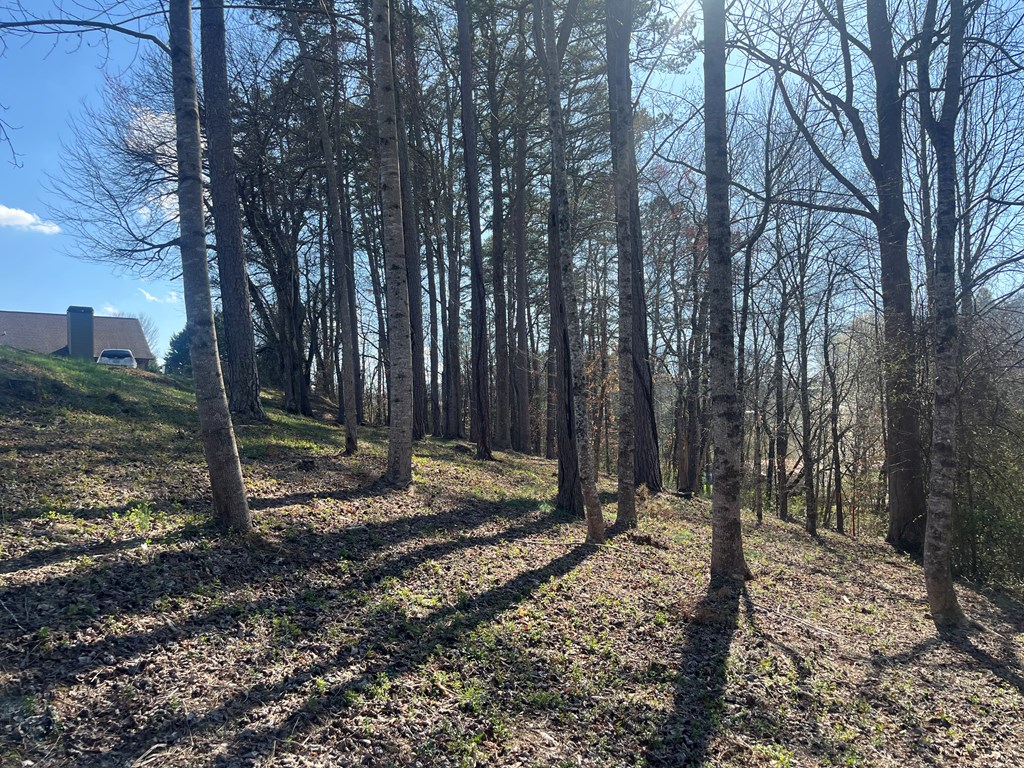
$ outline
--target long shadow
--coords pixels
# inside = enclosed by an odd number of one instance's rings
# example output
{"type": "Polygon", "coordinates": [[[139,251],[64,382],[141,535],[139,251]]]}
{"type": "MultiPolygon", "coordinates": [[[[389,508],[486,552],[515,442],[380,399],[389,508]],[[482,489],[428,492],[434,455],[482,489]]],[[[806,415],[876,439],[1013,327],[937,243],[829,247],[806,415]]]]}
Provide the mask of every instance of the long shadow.
{"type": "Polygon", "coordinates": [[[394,491],[393,487],[384,483],[378,478],[367,476],[362,484],[349,488],[344,488],[327,492],[298,492],[269,497],[251,497],[249,501],[250,509],[254,511],[261,511],[295,505],[307,504],[315,498],[339,501],[350,501],[358,499],[382,496],[394,491]]]}
{"type": "MultiPolygon", "coordinates": [[[[365,559],[381,552],[379,561],[353,571],[338,587],[343,590],[362,591],[388,578],[399,578],[426,561],[438,559],[467,548],[493,546],[544,533],[554,527],[573,522],[573,518],[557,510],[536,518],[531,507],[507,510],[513,514],[495,515],[495,509],[475,505],[437,514],[406,517],[329,534],[312,533],[290,543],[288,551],[259,549],[231,539],[219,542],[216,553],[167,552],[148,562],[119,563],[103,571],[88,571],[52,580],[44,591],[31,583],[0,592],[5,605],[13,607],[46,603],[54,605],[59,594],[66,605],[92,607],[92,613],[58,614],[33,611],[19,616],[18,635],[46,630],[49,635],[76,630],[82,622],[95,622],[106,616],[128,617],[155,613],[154,602],[160,599],[208,591],[213,576],[204,569],[222,559],[233,565],[214,575],[219,593],[251,584],[251,573],[258,572],[267,580],[298,577],[320,565],[337,562],[340,554],[349,559],[365,559]],[[389,552],[407,539],[440,532],[457,533],[467,524],[480,524],[495,519],[512,524],[492,533],[430,541],[407,551],[389,552]],[[105,601],[97,607],[95,602],[101,594],[105,601]]],[[[152,629],[63,646],[50,653],[36,654],[21,666],[22,685],[49,690],[100,667],[112,666],[155,647],[207,631],[210,626],[234,626],[251,613],[285,613],[285,603],[293,603],[301,617],[302,629],[305,634],[317,632],[331,613],[321,610],[304,611],[301,582],[294,598],[284,601],[273,599],[217,605],[178,624],[168,623],[152,629]]]]}
{"type": "Polygon", "coordinates": [[[719,727],[723,712],[723,696],[727,682],[726,667],[732,639],[738,624],[739,601],[743,586],[737,583],[711,588],[690,613],[680,656],[679,672],[676,678],[673,711],[660,727],[658,733],[647,746],[644,757],[646,765],[683,768],[703,765],[711,741],[719,727]]]}
{"type": "MultiPolygon", "coordinates": [[[[254,685],[236,694],[198,718],[184,713],[129,734],[104,754],[109,758],[139,755],[155,743],[165,743],[174,734],[186,730],[193,738],[229,722],[240,722],[246,713],[308,687],[309,682],[362,662],[362,674],[317,695],[316,706],[304,705],[273,725],[245,729],[236,734],[226,754],[218,760],[218,765],[236,765],[240,756],[256,754],[270,742],[293,740],[318,724],[343,716],[352,695],[364,690],[372,681],[383,676],[395,680],[423,665],[441,646],[452,646],[474,630],[527,598],[545,582],[569,573],[598,549],[579,544],[571,551],[456,605],[444,607],[424,617],[411,619],[403,615],[369,615],[365,633],[334,654],[296,670],[281,681],[254,685]]],[[[389,575],[396,571],[393,565],[381,570],[389,575]]]]}
{"type": "Polygon", "coordinates": [[[365,687],[367,681],[383,677],[393,681],[421,667],[441,647],[453,647],[470,633],[526,599],[544,583],[569,573],[598,550],[588,545],[577,545],[574,549],[552,560],[544,566],[524,572],[507,582],[477,595],[462,605],[441,609],[423,619],[411,621],[402,619],[377,627],[373,633],[334,658],[317,664],[313,670],[302,670],[276,685],[252,689],[207,714],[202,720],[191,726],[192,732],[239,715],[238,709],[249,711],[262,704],[279,698],[288,692],[301,688],[309,678],[364,658],[366,649],[385,643],[387,653],[366,667],[359,677],[333,688],[317,701],[315,709],[306,706],[294,712],[279,724],[245,730],[238,733],[225,754],[216,763],[220,766],[234,765],[240,757],[302,734],[323,723],[336,720],[348,706],[349,696],[365,687]],[[394,644],[394,637],[404,637],[400,643],[394,644]]]}
{"type": "MultiPolygon", "coordinates": [[[[136,548],[143,545],[158,545],[181,538],[181,532],[156,537],[138,536],[112,541],[104,541],[86,544],[62,544],[51,547],[33,549],[17,557],[0,562],[0,575],[14,573],[22,570],[58,564],[83,556],[98,557],[117,553],[136,548]]],[[[134,505],[125,505],[123,509],[127,509],[134,505]]]]}
{"type": "Polygon", "coordinates": [[[998,658],[972,641],[970,631],[955,629],[941,629],[938,634],[921,641],[906,651],[896,654],[874,656],[871,662],[876,666],[900,665],[918,660],[923,654],[946,646],[954,649],[968,657],[1016,689],[1024,696],[1024,670],[1019,665],[998,658]]]}
{"type": "MultiPolygon", "coordinates": [[[[302,534],[283,543],[284,551],[277,550],[269,554],[261,551],[259,547],[249,547],[247,557],[254,559],[256,565],[267,565],[259,560],[280,560],[285,553],[292,568],[311,564],[328,556],[337,556],[339,550],[360,549],[382,549],[399,544],[406,539],[471,528],[493,521],[511,522],[532,514],[540,502],[512,499],[500,504],[484,503],[474,500],[451,509],[354,524],[337,532],[324,534],[318,531],[294,528],[302,534]]],[[[11,605],[30,605],[33,596],[51,586],[62,593],[64,602],[71,600],[77,591],[84,597],[94,597],[106,583],[117,585],[119,593],[131,585],[150,598],[188,592],[200,576],[193,570],[197,562],[205,565],[209,559],[208,554],[174,551],[161,553],[145,562],[119,562],[105,569],[74,574],[58,574],[0,591],[0,595],[11,605]],[[146,571],[157,573],[166,579],[169,574],[176,576],[171,582],[158,585],[162,590],[153,595],[147,587],[146,571]],[[176,592],[176,581],[185,581],[183,588],[176,592]]],[[[371,484],[337,492],[332,498],[351,499],[369,495],[377,489],[383,494],[388,490],[371,484]]],[[[237,569],[216,574],[225,586],[238,585],[246,581],[246,575],[237,569]]],[[[213,546],[228,553],[243,547],[242,543],[229,537],[217,539],[213,546]]],[[[128,509],[135,504],[84,511],[91,517],[99,517],[128,509]]]]}
{"type": "Polygon", "coordinates": [[[997,658],[984,649],[979,647],[973,643],[968,633],[961,631],[945,631],[941,634],[951,645],[987,669],[1002,680],[1017,689],[1020,694],[1024,696],[1024,676],[1022,676],[1020,668],[997,658]]]}

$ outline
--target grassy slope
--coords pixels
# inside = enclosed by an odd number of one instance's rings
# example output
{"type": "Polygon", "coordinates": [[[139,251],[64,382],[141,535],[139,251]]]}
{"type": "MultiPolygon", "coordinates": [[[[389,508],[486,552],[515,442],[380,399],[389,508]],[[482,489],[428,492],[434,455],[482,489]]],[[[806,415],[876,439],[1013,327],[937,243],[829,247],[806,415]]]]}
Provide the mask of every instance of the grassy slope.
{"type": "Polygon", "coordinates": [[[749,557],[758,577],[741,596],[705,593],[710,526],[707,504],[666,497],[644,502],[640,535],[615,537],[606,548],[584,547],[582,523],[550,508],[554,471],[550,462],[511,455],[480,465],[457,443],[426,441],[417,447],[414,489],[398,492],[373,484],[383,465],[384,433],[367,429],[359,457],[341,458],[336,427],[271,411],[271,424],[238,429],[261,539],[249,543],[219,536],[207,526],[208,504],[189,391],[166,378],[0,351],[0,765],[78,765],[424,765],[800,765],[1024,765],[1024,610],[1010,596],[961,590],[966,609],[986,628],[952,644],[937,641],[926,614],[920,569],[881,546],[827,534],[818,542],[777,521],[745,529],[749,557]],[[9,378],[39,380],[39,399],[29,401],[10,390],[9,378]]]}

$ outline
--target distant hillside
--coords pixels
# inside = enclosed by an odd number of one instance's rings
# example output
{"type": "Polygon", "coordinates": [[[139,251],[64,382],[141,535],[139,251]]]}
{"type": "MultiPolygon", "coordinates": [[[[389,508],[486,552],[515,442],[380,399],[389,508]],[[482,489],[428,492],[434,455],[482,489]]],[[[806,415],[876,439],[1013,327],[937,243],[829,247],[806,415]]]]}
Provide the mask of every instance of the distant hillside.
{"type": "MultiPolygon", "coordinates": [[[[636,766],[1024,766],[1024,608],[1009,594],[960,588],[964,608],[984,628],[951,641],[937,638],[927,612],[920,567],[880,544],[827,534],[810,540],[797,525],[747,520],[744,543],[757,578],[741,593],[706,590],[710,532],[710,505],[666,495],[642,501],[640,531],[615,536],[603,547],[584,546],[582,522],[551,507],[556,467],[543,459],[499,453],[497,462],[476,462],[464,443],[428,440],[416,445],[414,487],[398,492],[375,482],[384,466],[385,431],[365,428],[360,455],[342,457],[343,435],[333,423],[285,415],[268,401],[269,423],[237,428],[258,536],[250,541],[222,536],[208,525],[209,497],[188,381],[0,350],[0,766],[636,766]]],[[[603,489],[607,516],[614,518],[613,484],[603,489]]]]}

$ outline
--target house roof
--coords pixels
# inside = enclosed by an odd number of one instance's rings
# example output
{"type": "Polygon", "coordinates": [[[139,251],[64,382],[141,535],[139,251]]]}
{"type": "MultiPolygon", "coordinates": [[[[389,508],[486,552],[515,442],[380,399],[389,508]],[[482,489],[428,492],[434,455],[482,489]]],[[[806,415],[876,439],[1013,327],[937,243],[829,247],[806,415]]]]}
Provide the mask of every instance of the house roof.
{"type": "MultiPolygon", "coordinates": [[[[0,309],[0,345],[46,354],[67,354],[67,314],[6,311],[0,309]]],[[[93,357],[97,357],[105,349],[130,349],[137,360],[153,360],[155,357],[149,346],[139,320],[134,318],[94,316],[93,357]]]]}

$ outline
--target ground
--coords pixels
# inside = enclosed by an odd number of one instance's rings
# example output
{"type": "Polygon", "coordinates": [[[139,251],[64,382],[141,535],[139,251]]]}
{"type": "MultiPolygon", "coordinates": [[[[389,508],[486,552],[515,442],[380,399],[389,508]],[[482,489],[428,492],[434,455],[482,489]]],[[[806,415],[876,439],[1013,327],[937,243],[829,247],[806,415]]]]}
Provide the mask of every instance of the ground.
{"type": "MultiPolygon", "coordinates": [[[[745,520],[745,546],[756,578],[742,590],[707,591],[709,504],[666,495],[642,500],[640,531],[614,536],[606,546],[585,546],[583,522],[552,508],[554,466],[541,459],[499,453],[496,462],[478,462],[464,443],[427,440],[417,445],[412,489],[380,486],[386,435],[364,429],[358,456],[342,457],[343,434],[332,422],[288,416],[269,405],[270,423],[237,428],[258,535],[250,540],[221,534],[209,524],[210,507],[188,384],[155,375],[52,360],[0,350],[0,763],[5,766],[690,766],[1023,766],[1024,760],[1024,608],[1012,594],[958,586],[964,607],[979,626],[968,634],[939,639],[927,613],[920,567],[880,544],[828,534],[812,540],[796,525],[745,520]]],[[[604,494],[606,515],[615,512],[610,481],[604,494]]]]}

